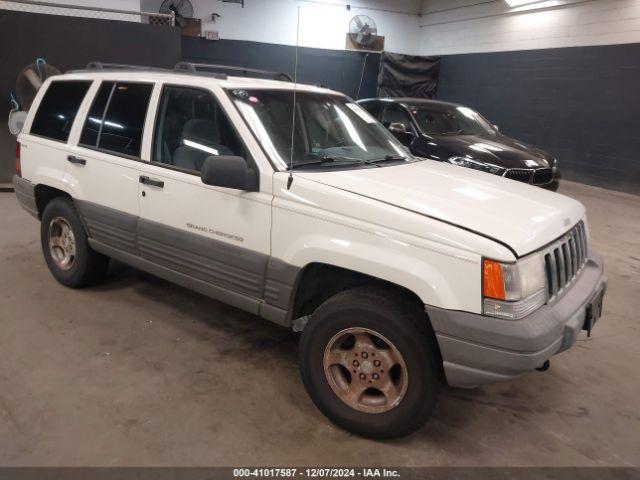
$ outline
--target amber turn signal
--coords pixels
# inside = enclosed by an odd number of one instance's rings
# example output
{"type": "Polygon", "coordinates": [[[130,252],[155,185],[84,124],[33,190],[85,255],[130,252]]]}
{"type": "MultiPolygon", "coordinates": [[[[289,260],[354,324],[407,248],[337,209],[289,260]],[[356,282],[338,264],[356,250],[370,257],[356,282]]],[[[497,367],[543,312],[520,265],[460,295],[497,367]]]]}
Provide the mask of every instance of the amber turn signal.
{"type": "Polygon", "coordinates": [[[502,300],[506,300],[505,288],[502,265],[498,262],[492,260],[484,259],[483,262],[483,291],[484,297],[502,300]]]}

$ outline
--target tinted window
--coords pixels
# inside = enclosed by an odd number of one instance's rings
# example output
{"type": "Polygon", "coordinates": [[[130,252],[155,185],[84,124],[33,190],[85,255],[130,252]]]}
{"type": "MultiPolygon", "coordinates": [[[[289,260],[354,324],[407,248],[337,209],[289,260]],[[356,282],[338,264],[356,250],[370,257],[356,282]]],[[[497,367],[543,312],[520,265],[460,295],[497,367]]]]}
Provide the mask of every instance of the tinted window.
{"type": "Polygon", "coordinates": [[[95,147],[97,144],[105,108],[107,104],[113,88],[116,82],[103,82],[92,104],[83,129],[79,144],[95,147]]]}
{"type": "Polygon", "coordinates": [[[98,140],[98,148],[135,157],[140,157],[142,136],[146,114],[153,86],[149,84],[117,83],[114,88],[104,116],[98,140]]]}
{"type": "Polygon", "coordinates": [[[61,141],[66,142],[68,138],[76,115],[82,101],[89,87],[91,82],[87,81],[58,81],[51,83],[44,96],[37,111],[31,128],[30,133],[61,141]]]}
{"type": "Polygon", "coordinates": [[[401,107],[397,105],[391,104],[386,108],[382,118],[382,122],[384,126],[388,128],[392,123],[399,123],[404,125],[407,131],[412,131],[411,119],[408,113],[401,107]]]}
{"type": "Polygon", "coordinates": [[[476,135],[497,134],[495,128],[477,112],[467,107],[461,106],[433,104],[431,105],[414,105],[409,107],[413,115],[422,131],[430,135],[447,134],[476,135]]]}
{"type": "Polygon", "coordinates": [[[154,161],[193,171],[200,171],[205,160],[210,156],[240,156],[248,159],[246,150],[227,117],[211,93],[203,90],[184,87],[164,87],[160,103],[154,138],[154,161]]]}

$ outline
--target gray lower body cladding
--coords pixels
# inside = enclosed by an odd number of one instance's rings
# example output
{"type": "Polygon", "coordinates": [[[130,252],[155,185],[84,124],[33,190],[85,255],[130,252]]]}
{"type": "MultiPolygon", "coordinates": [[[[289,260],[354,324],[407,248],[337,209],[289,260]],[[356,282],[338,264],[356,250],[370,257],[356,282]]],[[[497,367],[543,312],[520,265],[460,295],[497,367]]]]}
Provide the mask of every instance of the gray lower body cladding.
{"type": "Polygon", "coordinates": [[[32,182],[14,174],[13,179],[14,191],[21,206],[34,217],[38,218],[38,211],[35,196],[35,187],[32,182]]]}
{"type": "Polygon", "coordinates": [[[289,313],[293,288],[299,269],[269,256],[210,238],[181,230],[88,202],[76,201],[90,238],[90,244],[95,250],[155,275],[176,283],[283,325],[290,324],[289,313]]]}
{"type": "Polygon", "coordinates": [[[472,388],[479,385],[513,378],[539,367],[552,356],[573,346],[584,324],[587,307],[606,287],[602,259],[597,253],[590,251],[586,266],[569,291],[553,305],[546,305],[521,320],[506,320],[475,314],[447,310],[427,306],[426,310],[433,326],[442,356],[445,375],[450,386],[464,388],[472,388]]]}
{"type": "Polygon", "coordinates": [[[137,232],[138,250],[140,256],[149,261],[208,283],[256,298],[263,298],[267,262],[268,256],[206,237],[183,231],[140,218],[138,222],[137,232]]]}
{"type": "Polygon", "coordinates": [[[88,202],[78,201],[76,199],[75,203],[87,230],[88,235],[93,239],[111,247],[132,254],[137,254],[136,239],[136,234],[138,218],[137,216],[126,213],[113,209],[88,202]]]}

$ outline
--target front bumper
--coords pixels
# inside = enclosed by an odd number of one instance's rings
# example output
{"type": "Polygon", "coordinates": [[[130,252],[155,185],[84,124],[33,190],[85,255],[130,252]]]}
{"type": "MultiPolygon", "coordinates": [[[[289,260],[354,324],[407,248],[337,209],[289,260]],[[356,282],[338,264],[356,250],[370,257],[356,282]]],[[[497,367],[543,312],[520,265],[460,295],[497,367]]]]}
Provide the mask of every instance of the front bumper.
{"type": "Polygon", "coordinates": [[[484,384],[513,378],[539,367],[552,356],[573,346],[584,324],[587,308],[596,297],[606,289],[607,281],[603,273],[603,263],[600,255],[590,249],[587,262],[579,277],[567,293],[553,305],[545,305],[521,320],[506,320],[464,312],[454,311],[427,306],[426,309],[435,332],[442,356],[445,375],[448,383],[452,387],[471,388],[484,384]]]}

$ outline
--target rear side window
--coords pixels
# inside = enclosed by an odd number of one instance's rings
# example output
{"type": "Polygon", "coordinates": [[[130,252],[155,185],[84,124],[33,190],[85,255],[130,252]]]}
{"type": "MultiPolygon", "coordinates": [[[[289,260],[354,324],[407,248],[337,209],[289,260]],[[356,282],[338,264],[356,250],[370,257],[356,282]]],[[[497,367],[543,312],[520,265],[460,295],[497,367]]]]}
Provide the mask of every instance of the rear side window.
{"type": "Polygon", "coordinates": [[[99,135],[105,109],[112,92],[115,82],[103,82],[94,100],[86,120],[79,143],[86,146],[97,147],[99,135]]]}
{"type": "Polygon", "coordinates": [[[76,115],[82,101],[90,86],[91,81],[57,81],[51,83],[44,95],[34,118],[30,133],[63,142],[67,142],[76,115]]]}
{"type": "Polygon", "coordinates": [[[107,151],[134,157],[140,157],[142,138],[146,114],[153,86],[149,84],[108,82],[101,85],[87,118],[82,134],[80,144],[96,147],[107,151]]]}

